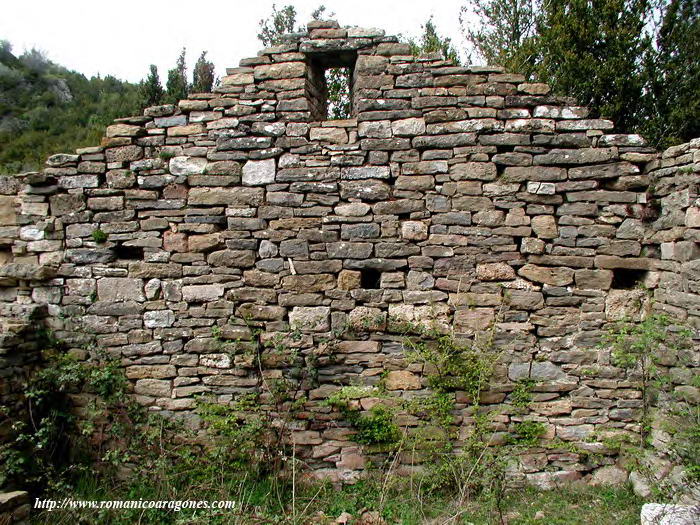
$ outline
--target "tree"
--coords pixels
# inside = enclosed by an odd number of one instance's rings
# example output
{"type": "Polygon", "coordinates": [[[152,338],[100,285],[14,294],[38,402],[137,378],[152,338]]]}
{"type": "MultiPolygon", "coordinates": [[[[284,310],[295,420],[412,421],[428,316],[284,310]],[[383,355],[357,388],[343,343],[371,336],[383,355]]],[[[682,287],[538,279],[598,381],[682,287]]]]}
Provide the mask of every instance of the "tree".
{"type": "Polygon", "coordinates": [[[549,83],[556,92],[576,97],[581,104],[591,107],[593,113],[612,119],[621,130],[634,130],[641,117],[641,99],[643,92],[642,61],[650,40],[644,35],[645,15],[650,8],[649,0],[548,0],[542,4],[541,12],[537,19],[537,33],[535,47],[537,54],[534,65],[531,70],[541,81],[549,83]]]}
{"type": "Polygon", "coordinates": [[[188,87],[186,71],[186,50],[184,46],[177,60],[175,68],[169,70],[166,86],[166,102],[168,103],[177,104],[178,101],[187,97],[188,91],[188,87]]]}
{"type": "Polygon", "coordinates": [[[3,42],[0,46],[0,167],[0,173],[14,173],[39,169],[48,156],[57,152],[68,152],[97,143],[104,134],[104,130],[115,118],[138,114],[140,110],[139,85],[120,81],[111,76],[87,78],[77,72],[71,71],[51,61],[42,53],[35,51],[28,52],[19,57],[12,54],[12,46],[3,42]]]}
{"type": "Polygon", "coordinates": [[[469,0],[461,9],[459,17],[462,33],[470,46],[469,55],[470,62],[482,60],[489,64],[498,64],[513,72],[521,72],[532,59],[532,38],[535,33],[536,16],[538,12],[536,0],[469,0]],[[479,21],[475,24],[471,21],[475,18],[479,21]]]}
{"type": "Polygon", "coordinates": [[[409,40],[413,54],[416,55],[439,52],[445,60],[451,60],[459,64],[459,59],[458,54],[449,37],[441,37],[438,33],[433,20],[432,15],[422,27],[423,31],[419,41],[409,40]]]}
{"type": "Polygon", "coordinates": [[[145,80],[140,83],[139,90],[140,104],[144,107],[158,105],[162,103],[164,95],[164,91],[159,78],[157,66],[151,63],[149,73],[145,80]]]}
{"type": "Polygon", "coordinates": [[[654,45],[649,47],[644,66],[645,80],[645,115],[641,130],[653,145],[664,147],[689,140],[700,136],[700,40],[700,4],[695,0],[662,0],[659,11],[661,22],[654,36],[654,45]]]}
{"type": "Polygon", "coordinates": [[[614,120],[621,132],[637,131],[644,118],[644,105],[642,99],[646,93],[643,76],[643,62],[651,41],[647,31],[652,0],[470,0],[462,11],[464,33],[477,55],[488,62],[502,65],[510,72],[523,73],[526,77],[548,83],[557,94],[574,96],[582,104],[590,107],[594,116],[599,115],[614,120]],[[467,13],[476,13],[480,23],[476,29],[465,27],[467,13]]]}
{"type": "MultiPolygon", "coordinates": [[[[273,3],[271,15],[265,19],[261,19],[259,23],[260,31],[257,36],[264,46],[268,47],[280,44],[282,35],[295,32],[296,14],[296,8],[292,5],[286,5],[279,12],[273,3]]],[[[296,31],[302,31],[299,27],[296,31]]],[[[325,8],[320,11],[323,12],[325,8]]]]}
{"type": "Polygon", "coordinates": [[[201,93],[206,92],[211,92],[214,82],[214,64],[206,60],[207,51],[203,51],[195,65],[193,73],[193,81],[190,87],[190,92],[197,92],[201,93]]]}

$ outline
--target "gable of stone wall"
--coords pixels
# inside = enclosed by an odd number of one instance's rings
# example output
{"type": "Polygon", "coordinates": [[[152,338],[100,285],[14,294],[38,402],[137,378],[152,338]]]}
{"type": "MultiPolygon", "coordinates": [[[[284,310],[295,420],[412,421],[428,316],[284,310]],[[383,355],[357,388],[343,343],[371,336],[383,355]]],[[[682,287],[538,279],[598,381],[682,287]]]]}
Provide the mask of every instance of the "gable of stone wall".
{"type": "MultiPolygon", "coordinates": [[[[351,479],[361,467],[349,428],[339,428],[320,401],[341,384],[376,384],[384,370],[391,393],[405,397],[426,393],[421,367],[405,361],[401,333],[407,322],[437,328],[466,338],[495,325],[496,343],[503,352],[483,406],[503,411],[494,428],[504,435],[525,417],[545,423],[548,438],[574,443],[583,451],[611,454],[593,466],[576,453],[538,449],[523,457],[522,470],[534,481],[576,479],[596,467],[614,463],[614,453],[603,446],[602,437],[638,432],[639,391],[596,345],[609,321],[639,317],[648,310],[664,310],[700,328],[698,245],[700,234],[697,140],[660,154],[644,146],[640,136],[615,134],[611,121],[588,118],[588,111],[571,100],[550,95],[548,87],[490,67],[459,67],[433,56],[414,58],[406,45],[378,31],[320,23],[230,70],[214,94],[195,94],[175,106],[158,106],[109,126],[102,145],[51,157],[42,173],[22,176],[18,198],[9,193],[18,213],[1,228],[10,236],[13,262],[3,267],[5,303],[46,303],[56,336],[75,346],[93,343],[122,361],[139,402],[167,415],[178,413],[196,427],[194,395],[208,393],[225,402],[239,394],[259,391],[256,367],[221,350],[220,338],[247,341],[251,324],[270,336],[298,328],[300,355],[318,360],[318,382],[305,385],[309,399],[294,438],[308,464],[324,473],[351,479]],[[305,75],[310,57],[343,51],[357,53],[353,84],[353,120],[311,122],[305,75]],[[528,377],[537,380],[535,400],[525,416],[513,410],[510,394],[517,380],[528,377]],[[106,233],[106,243],[93,240],[95,231],[106,233]]],[[[458,397],[456,421],[463,429],[469,426],[468,400],[458,397]]]]}

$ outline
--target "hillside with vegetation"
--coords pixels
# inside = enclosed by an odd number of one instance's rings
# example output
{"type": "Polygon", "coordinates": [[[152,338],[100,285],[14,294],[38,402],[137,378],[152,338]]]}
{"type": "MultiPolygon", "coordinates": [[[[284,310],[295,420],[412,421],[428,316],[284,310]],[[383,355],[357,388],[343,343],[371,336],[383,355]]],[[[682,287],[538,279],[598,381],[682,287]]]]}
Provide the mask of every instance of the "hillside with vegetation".
{"type": "Polygon", "coordinates": [[[68,69],[49,60],[43,53],[36,50],[28,51],[18,56],[14,55],[10,43],[6,41],[0,41],[0,173],[13,173],[38,169],[47,157],[56,152],[69,152],[79,147],[98,144],[106,127],[113,119],[133,114],[140,110],[138,84],[121,81],[111,76],[86,78],[83,74],[68,69]]]}

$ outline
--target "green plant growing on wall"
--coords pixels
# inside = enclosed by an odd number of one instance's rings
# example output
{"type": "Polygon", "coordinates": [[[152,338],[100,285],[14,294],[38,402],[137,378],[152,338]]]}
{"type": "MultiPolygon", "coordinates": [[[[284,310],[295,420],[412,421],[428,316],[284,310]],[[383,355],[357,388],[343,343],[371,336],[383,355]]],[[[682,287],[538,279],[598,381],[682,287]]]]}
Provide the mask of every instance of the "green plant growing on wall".
{"type": "Polygon", "coordinates": [[[399,442],[402,436],[400,428],[394,421],[394,412],[388,407],[381,404],[377,404],[372,407],[367,414],[362,414],[356,411],[348,411],[348,418],[352,425],[357,429],[357,433],[354,439],[359,443],[367,445],[393,445],[399,442]]]}
{"type": "Polygon", "coordinates": [[[681,401],[675,399],[674,407],[670,412],[666,420],[665,430],[669,433],[672,439],[669,444],[670,452],[673,458],[684,467],[685,482],[691,486],[696,487],[700,484],[700,405],[681,401]]]}
{"type": "Polygon", "coordinates": [[[244,317],[243,321],[251,334],[250,340],[238,342],[238,346],[251,356],[251,362],[258,380],[258,391],[261,408],[259,412],[265,430],[259,443],[260,452],[266,472],[282,472],[287,464],[292,466],[293,472],[296,466],[292,432],[294,422],[307,401],[304,389],[313,385],[317,374],[317,362],[312,354],[304,355],[297,347],[302,337],[301,331],[294,329],[288,332],[277,333],[270,337],[264,332],[263,327],[250,319],[244,317]],[[279,375],[267,373],[273,369],[279,370],[279,375]]]}
{"type": "Polygon", "coordinates": [[[539,382],[530,378],[524,378],[517,381],[514,390],[510,393],[510,398],[514,406],[523,409],[527,408],[532,401],[533,397],[532,393],[534,388],[539,382]]]}
{"type": "Polygon", "coordinates": [[[471,432],[463,439],[458,452],[447,451],[429,462],[423,482],[427,491],[445,491],[454,492],[459,506],[464,505],[478,495],[495,507],[499,517],[499,522],[503,523],[503,500],[507,484],[506,474],[509,458],[503,447],[492,446],[488,414],[481,412],[474,412],[471,432]]]}
{"type": "Polygon", "coordinates": [[[641,446],[645,445],[650,429],[650,409],[658,392],[664,385],[667,375],[659,365],[662,354],[677,351],[689,345],[691,333],[687,328],[675,326],[674,320],[664,314],[655,314],[647,317],[638,323],[623,321],[613,324],[604,336],[600,346],[611,348],[611,360],[614,365],[625,369],[637,377],[642,399],[641,434],[641,446]]]}
{"type": "Polygon", "coordinates": [[[433,392],[426,396],[416,397],[405,402],[404,406],[408,412],[414,414],[422,420],[426,419],[429,423],[437,425],[444,429],[449,430],[455,422],[454,412],[455,408],[454,394],[450,392],[433,392]]]}
{"type": "Polygon", "coordinates": [[[321,405],[333,407],[343,410],[348,408],[351,400],[358,400],[367,397],[378,397],[383,394],[379,388],[372,386],[349,385],[341,387],[326,398],[321,405]]]}
{"type": "MultiPolygon", "coordinates": [[[[99,423],[89,418],[78,425],[69,400],[69,395],[81,392],[94,395],[103,402],[112,406],[123,405],[126,389],[126,380],[119,362],[102,355],[99,360],[88,364],[81,362],[56,348],[45,351],[46,366],[38,371],[28,382],[24,395],[29,421],[13,421],[14,440],[0,447],[0,462],[4,465],[0,472],[0,486],[15,480],[21,480],[24,487],[35,490],[61,482],[64,469],[69,467],[69,460],[76,452],[74,434],[88,435],[98,424],[105,427],[104,417],[99,423]]],[[[102,412],[89,406],[85,408],[87,415],[102,412]]],[[[93,442],[93,451],[97,443],[93,442]]],[[[46,340],[53,340],[50,335],[46,340]]]]}
{"type": "Polygon", "coordinates": [[[108,237],[106,233],[100,229],[99,228],[94,230],[91,234],[92,239],[97,243],[103,243],[107,241],[108,237]]]}
{"type": "Polygon", "coordinates": [[[162,149],[158,154],[159,158],[164,161],[167,162],[171,159],[178,155],[176,155],[175,151],[169,149],[162,149]]]}
{"type": "Polygon", "coordinates": [[[366,412],[362,412],[356,401],[368,397],[383,397],[383,392],[378,387],[350,385],[342,387],[331,394],[322,404],[338,409],[344,417],[357,431],[353,439],[357,442],[366,445],[395,445],[403,438],[401,430],[394,421],[395,411],[385,404],[378,403],[366,412]]]}
{"type": "Polygon", "coordinates": [[[225,457],[227,467],[243,472],[252,472],[259,475],[259,470],[268,458],[265,457],[264,437],[266,418],[260,411],[259,396],[251,393],[238,396],[230,404],[221,404],[206,396],[197,399],[197,411],[205,424],[214,443],[219,457],[225,457]]]}
{"type": "Polygon", "coordinates": [[[514,425],[514,431],[509,440],[511,444],[527,447],[533,447],[537,445],[540,438],[545,434],[546,430],[545,425],[541,422],[530,420],[525,420],[514,425]]]}
{"type": "Polygon", "coordinates": [[[437,392],[451,392],[460,390],[466,392],[474,404],[479,404],[480,393],[487,389],[489,381],[493,373],[493,366],[496,360],[493,344],[493,332],[475,336],[473,340],[459,341],[451,334],[434,333],[423,330],[418,338],[414,337],[404,337],[404,346],[407,350],[406,355],[410,362],[421,363],[426,371],[429,386],[437,392]]]}

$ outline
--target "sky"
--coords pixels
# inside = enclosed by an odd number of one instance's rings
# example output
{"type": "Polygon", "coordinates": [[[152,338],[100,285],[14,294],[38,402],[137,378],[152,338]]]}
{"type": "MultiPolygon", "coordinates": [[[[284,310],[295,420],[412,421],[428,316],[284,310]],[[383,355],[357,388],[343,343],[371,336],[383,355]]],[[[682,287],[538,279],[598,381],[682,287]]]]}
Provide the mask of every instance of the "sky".
{"type": "Polygon", "coordinates": [[[278,8],[291,2],[297,9],[297,22],[305,24],[316,7],[322,2],[342,25],[382,28],[388,33],[418,37],[422,26],[431,14],[440,34],[450,36],[459,49],[463,47],[458,17],[463,0],[435,0],[431,1],[393,0],[228,0],[119,0],[112,2],[97,0],[1,0],[0,15],[0,39],[9,40],[16,56],[27,49],[36,48],[44,52],[52,61],[88,76],[111,75],[124,80],[139,81],[146,76],[150,64],[156,64],[163,82],[183,46],[187,48],[188,75],[202,50],[208,51],[207,57],[215,64],[217,76],[224,76],[226,67],[236,67],[241,58],[255,56],[262,46],[257,37],[260,20],[271,14],[273,2],[278,8]]]}

